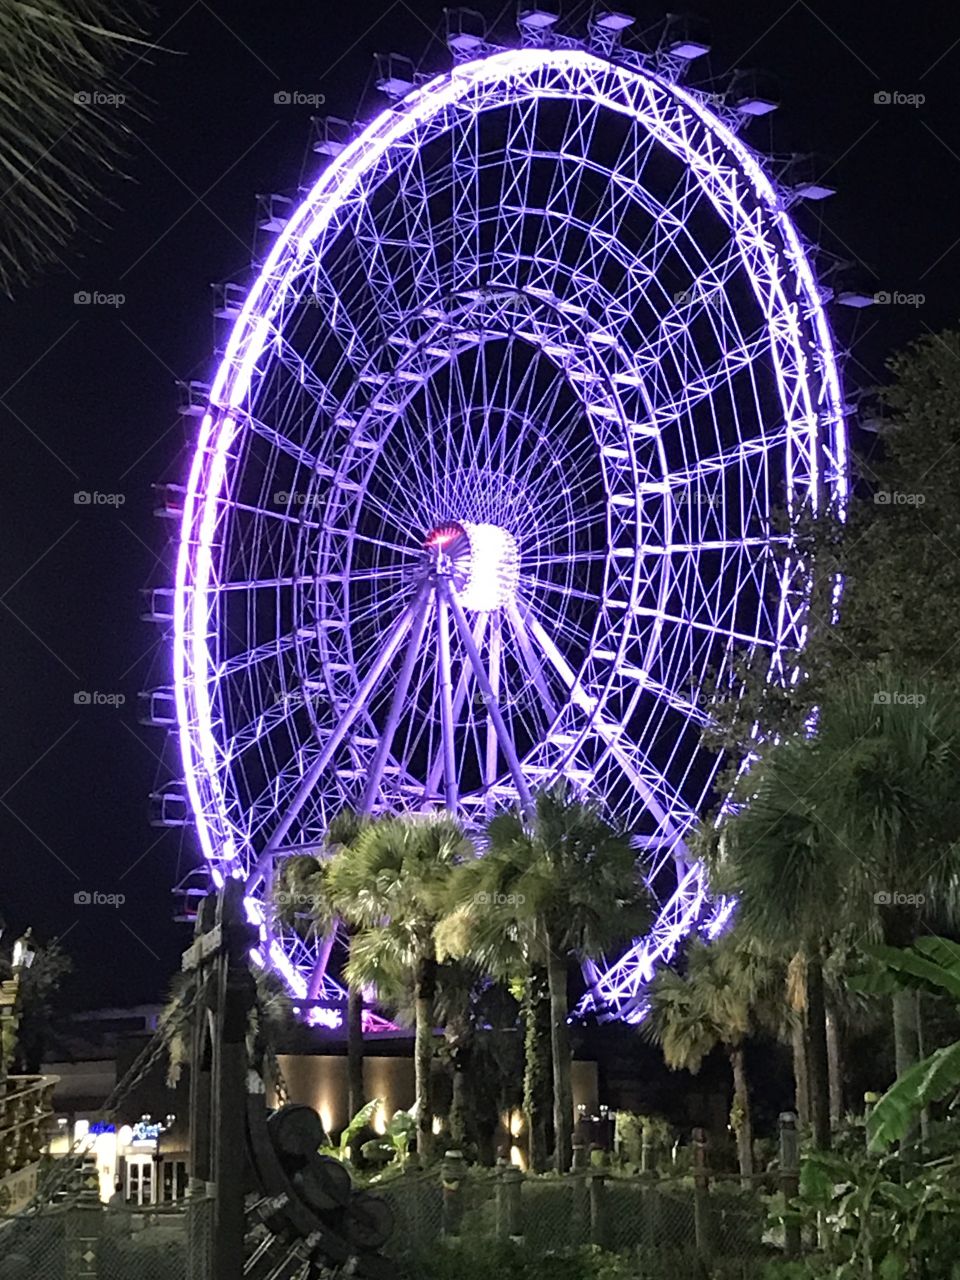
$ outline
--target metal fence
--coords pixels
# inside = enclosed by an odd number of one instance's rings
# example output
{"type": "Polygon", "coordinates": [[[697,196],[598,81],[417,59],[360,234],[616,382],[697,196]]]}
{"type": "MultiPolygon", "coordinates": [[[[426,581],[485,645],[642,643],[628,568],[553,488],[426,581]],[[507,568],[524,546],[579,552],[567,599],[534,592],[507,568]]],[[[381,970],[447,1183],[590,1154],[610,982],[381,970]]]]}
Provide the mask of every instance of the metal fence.
{"type": "Polygon", "coordinates": [[[386,1251],[396,1258],[425,1251],[443,1238],[470,1240],[516,1240],[540,1254],[590,1245],[664,1261],[664,1274],[675,1276],[678,1259],[762,1261],[781,1252],[767,1232],[768,1203],[759,1193],[717,1180],[699,1187],[686,1182],[590,1170],[576,1175],[529,1177],[513,1169],[465,1170],[446,1163],[439,1169],[405,1171],[371,1189],[391,1203],[396,1225],[386,1251]]]}
{"type": "Polygon", "coordinates": [[[148,1210],[112,1209],[96,1204],[68,1204],[50,1207],[14,1218],[0,1219],[0,1280],[201,1280],[209,1275],[209,1201],[197,1200],[185,1208],[148,1210]],[[188,1252],[193,1254],[194,1264],[188,1264],[188,1252]]]}

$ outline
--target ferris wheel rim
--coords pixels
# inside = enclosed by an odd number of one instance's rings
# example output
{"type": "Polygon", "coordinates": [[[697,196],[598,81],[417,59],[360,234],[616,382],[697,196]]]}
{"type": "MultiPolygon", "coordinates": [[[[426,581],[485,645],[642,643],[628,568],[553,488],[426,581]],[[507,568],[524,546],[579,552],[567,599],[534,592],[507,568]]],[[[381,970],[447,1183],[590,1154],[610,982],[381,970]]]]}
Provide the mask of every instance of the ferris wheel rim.
{"type": "MultiPolygon", "coordinates": [[[[815,504],[823,487],[843,501],[846,486],[842,404],[832,340],[805,251],[790,220],[778,206],[777,193],[752,154],[694,95],[652,72],[616,64],[584,50],[521,49],[498,53],[460,66],[415,90],[398,111],[383,112],[327,169],[281,233],[245,303],[235,325],[211,393],[212,408],[203,421],[185,502],[175,601],[175,689],[180,720],[181,747],[202,845],[209,862],[233,875],[242,863],[228,836],[218,841],[203,821],[211,806],[223,812],[226,802],[219,784],[218,745],[210,728],[214,717],[209,700],[211,668],[205,644],[209,611],[206,605],[213,567],[211,545],[217,517],[216,506],[230,444],[238,429],[258,353],[255,340],[269,329],[270,308],[296,270],[293,259],[281,274],[283,256],[295,242],[313,245],[322,216],[317,209],[327,201],[327,224],[346,193],[352,163],[369,163],[378,146],[384,150],[423,120],[482,83],[494,83],[536,68],[574,69],[638,80],[673,96],[719,139],[754,186],[758,199],[767,203],[791,258],[791,269],[809,308],[809,317],[824,364],[819,376],[827,408],[818,419],[819,430],[832,432],[833,476],[813,480],[811,490],[815,504]],[[197,773],[211,790],[206,802],[200,795],[197,773]],[[205,500],[199,513],[195,507],[201,493],[205,500]]],[[[821,459],[819,438],[811,451],[814,470],[821,459]]]]}

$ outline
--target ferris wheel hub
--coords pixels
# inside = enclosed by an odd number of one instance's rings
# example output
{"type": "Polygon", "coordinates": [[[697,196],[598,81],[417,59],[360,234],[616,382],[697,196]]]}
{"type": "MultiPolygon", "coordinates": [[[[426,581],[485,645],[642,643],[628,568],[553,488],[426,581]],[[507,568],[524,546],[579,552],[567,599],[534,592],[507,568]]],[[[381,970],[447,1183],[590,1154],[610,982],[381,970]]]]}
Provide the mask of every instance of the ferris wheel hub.
{"type": "Polygon", "coordinates": [[[434,571],[449,576],[463,609],[479,612],[488,612],[503,607],[515,599],[519,580],[519,555],[515,538],[509,531],[499,525],[462,521],[437,525],[425,538],[425,547],[434,571]]]}

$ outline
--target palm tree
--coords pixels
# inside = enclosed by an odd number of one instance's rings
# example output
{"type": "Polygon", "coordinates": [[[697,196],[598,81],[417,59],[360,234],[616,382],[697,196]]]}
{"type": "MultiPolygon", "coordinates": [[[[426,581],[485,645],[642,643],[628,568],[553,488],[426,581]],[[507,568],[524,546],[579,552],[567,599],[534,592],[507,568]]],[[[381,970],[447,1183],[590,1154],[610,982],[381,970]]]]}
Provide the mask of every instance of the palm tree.
{"type": "Polygon", "coordinates": [[[661,1047],[668,1067],[698,1073],[704,1057],[718,1045],[724,1046],[731,1068],[733,1083],[732,1123],[736,1134],[740,1172],[744,1187],[752,1186],[753,1164],[752,1114],[746,1067],[745,1043],[749,1034],[764,1017],[760,1006],[772,1004],[783,985],[782,965],[750,940],[734,934],[709,945],[695,939],[687,950],[685,971],[682,976],[672,969],[661,969],[649,987],[650,1007],[644,1026],[645,1035],[661,1047]]]}
{"type": "MultiPolygon", "coordinates": [[[[922,683],[904,680],[884,664],[876,672],[862,671],[842,684],[824,709],[817,750],[830,775],[830,785],[823,798],[825,817],[850,852],[855,912],[887,946],[908,947],[924,930],[924,917],[936,912],[949,917],[960,874],[957,839],[960,828],[960,790],[956,782],[960,756],[960,713],[953,688],[926,674],[922,683]]],[[[901,988],[893,994],[893,1025],[897,1075],[902,1075],[917,1062],[919,1029],[916,992],[901,988]]]]}
{"type": "Polygon", "coordinates": [[[533,815],[529,818],[518,811],[500,815],[488,825],[487,840],[491,856],[517,869],[510,879],[512,899],[484,904],[495,912],[501,910],[526,937],[523,944],[546,967],[549,996],[554,1106],[555,1166],[559,1172],[567,1171],[571,1164],[573,1114],[569,1033],[568,962],[571,954],[594,957],[613,944],[643,931],[650,921],[650,896],[639,874],[629,836],[611,826],[594,803],[576,799],[562,786],[536,794],[533,815]]]}
{"type": "MultiPolygon", "coordinates": [[[[816,1140],[821,1146],[829,1135],[828,1049],[823,965],[833,939],[851,924],[891,945],[907,945],[922,929],[924,902],[943,907],[955,901],[958,880],[957,833],[960,829],[960,790],[954,781],[960,757],[960,715],[952,690],[928,676],[922,693],[884,666],[859,671],[835,683],[819,709],[816,737],[790,740],[772,746],[741,782],[737,797],[744,805],[725,825],[720,842],[720,880],[737,891],[745,924],[761,936],[793,943],[806,959],[806,1002],[811,1108],[816,1140]]],[[[916,993],[898,990],[893,999],[893,1028],[898,1076],[908,1070],[917,1058],[916,993]]]]}
{"type": "Polygon", "coordinates": [[[845,922],[848,869],[845,851],[818,815],[823,770],[811,739],[787,740],[771,748],[741,780],[736,799],[746,803],[725,822],[713,868],[715,884],[739,895],[738,917],[745,931],[767,945],[787,947],[796,954],[792,972],[803,976],[803,998],[807,1092],[815,1145],[826,1149],[830,1144],[829,1077],[823,966],[827,943],[845,922]]]}
{"type": "MultiPolygon", "coordinates": [[[[497,816],[488,825],[489,846],[483,857],[461,864],[451,881],[450,909],[435,931],[439,957],[471,961],[480,971],[509,986],[519,1000],[523,1033],[523,1108],[526,1124],[529,1167],[535,1172],[544,1172],[548,1161],[548,1132],[553,1093],[549,992],[545,960],[531,930],[521,924],[512,908],[517,902],[516,882],[525,870],[525,860],[515,856],[520,846],[496,835],[505,818],[497,816]]],[[[512,818],[508,816],[509,830],[513,831],[512,818]]]]}
{"type": "Polygon", "coordinates": [[[402,991],[405,983],[413,983],[415,1006],[415,1062],[418,1150],[424,1158],[430,1155],[432,1144],[431,1070],[438,961],[434,933],[446,905],[452,869],[473,855],[472,846],[457,821],[446,814],[393,816],[371,820],[360,829],[355,839],[332,858],[326,873],[331,902],[343,918],[356,929],[345,973],[351,987],[375,986],[384,996],[402,991]]]}
{"type": "Polygon", "coordinates": [[[4,217],[0,226],[0,290],[6,293],[44,267],[59,261],[59,250],[74,234],[96,197],[100,178],[110,173],[131,136],[126,122],[134,96],[121,64],[125,54],[134,67],[150,49],[135,18],[144,7],[136,0],[124,6],[104,0],[0,0],[0,187],[4,192],[4,217]],[[110,100],[100,104],[97,94],[110,94],[110,100]]]}

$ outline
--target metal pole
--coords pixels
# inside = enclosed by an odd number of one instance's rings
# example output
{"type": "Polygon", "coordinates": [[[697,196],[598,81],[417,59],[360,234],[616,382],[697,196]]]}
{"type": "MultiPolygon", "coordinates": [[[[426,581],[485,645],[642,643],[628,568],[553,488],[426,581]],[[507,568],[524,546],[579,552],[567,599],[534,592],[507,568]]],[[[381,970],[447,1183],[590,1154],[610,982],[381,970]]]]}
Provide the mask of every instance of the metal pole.
{"type": "Polygon", "coordinates": [[[373,806],[403,709],[429,615],[429,598],[425,587],[421,589],[414,604],[415,610],[403,665],[396,684],[388,715],[369,774],[361,803],[361,813],[368,814],[373,806]]]}
{"type": "MultiPolygon", "coordinates": [[[[784,1198],[785,1205],[789,1211],[789,1202],[799,1195],[799,1153],[796,1117],[793,1112],[784,1112],[779,1115],[780,1175],[780,1188],[784,1198]]],[[[785,1254],[788,1259],[800,1257],[802,1240],[800,1223],[788,1217],[785,1224],[784,1241],[785,1254]]]]}
{"type": "Polygon", "coordinates": [[[438,592],[438,650],[442,745],[445,807],[452,813],[456,811],[458,795],[454,734],[448,607],[448,596],[444,585],[438,592]]]}
{"type": "Polygon", "coordinates": [[[398,650],[411,626],[419,594],[404,610],[354,697],[316,759],[305,774],[295,795],[268,841],[246,886],[248,894],[257,887],[264,877],[264,870],[312,792],[319,778],[362,709],[368,697],[398,650]]]}
{"type": "Polygon", "coordinates": [[[533,810],[533,801],[510,735],[494,694],[462,609],[453,591],[446,580],[440,579],[440,590],[449,603],[453,617],[487,706],[488,713],[496,730],[500,745],[523,807],[529,812],[533,810]]]}

